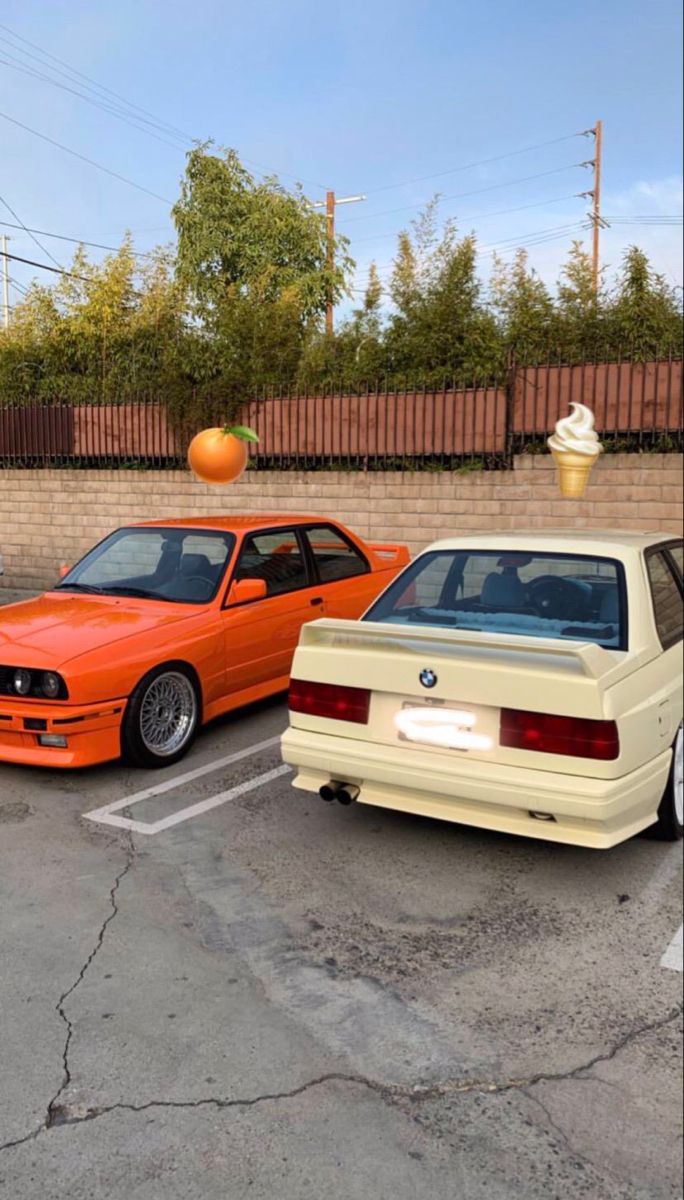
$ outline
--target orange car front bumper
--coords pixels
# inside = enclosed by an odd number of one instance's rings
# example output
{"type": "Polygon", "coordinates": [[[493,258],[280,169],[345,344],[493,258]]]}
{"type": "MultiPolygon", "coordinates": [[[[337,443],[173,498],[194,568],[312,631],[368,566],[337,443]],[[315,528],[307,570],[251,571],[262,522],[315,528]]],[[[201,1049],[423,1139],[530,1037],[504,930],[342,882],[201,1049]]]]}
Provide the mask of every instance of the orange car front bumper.
{"type": "Polygon", "coordinates": [[[0,695],[0,762],[55,768],[81,768],[117,759],[121,754],[120,727],[126,705],[126,699],[82,706],[18,701],[0,695]],[[65,739],[66,746],[42,746],[40,738],[55,736],[65,739]]]}

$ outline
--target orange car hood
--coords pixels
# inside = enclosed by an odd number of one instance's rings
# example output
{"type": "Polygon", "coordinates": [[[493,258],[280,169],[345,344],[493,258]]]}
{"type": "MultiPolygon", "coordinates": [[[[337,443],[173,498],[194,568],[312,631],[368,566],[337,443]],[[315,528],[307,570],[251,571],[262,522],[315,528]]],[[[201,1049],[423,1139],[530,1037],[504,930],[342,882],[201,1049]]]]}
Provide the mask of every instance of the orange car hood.
{"type": "Polygon", "coordinates": [[[139,601],[126,597],[97,597],[49,593],[41,597],[0,610],[0,663],[11,666],[59,666],[85,654],[126,638],[161,628],[207,611],[203,607],[181,608],[162,602],[139,601]]]}

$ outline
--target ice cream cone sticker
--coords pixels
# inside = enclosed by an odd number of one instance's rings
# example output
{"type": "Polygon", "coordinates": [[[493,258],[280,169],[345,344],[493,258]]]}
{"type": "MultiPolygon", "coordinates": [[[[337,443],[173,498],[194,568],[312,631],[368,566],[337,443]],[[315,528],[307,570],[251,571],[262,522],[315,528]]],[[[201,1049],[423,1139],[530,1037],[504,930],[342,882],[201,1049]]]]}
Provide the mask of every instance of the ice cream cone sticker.
{"type": "Polygon", "coordinates": [[[578,499],[584,495],[590,474],[603,449],[594,427],[594,416],[591,410],[581,403],[573,402],[571,406],[571,414],[557,422],[554,433],[548,439],[548,445],[558,469],[561,494],[566,498],[578,499]]]}

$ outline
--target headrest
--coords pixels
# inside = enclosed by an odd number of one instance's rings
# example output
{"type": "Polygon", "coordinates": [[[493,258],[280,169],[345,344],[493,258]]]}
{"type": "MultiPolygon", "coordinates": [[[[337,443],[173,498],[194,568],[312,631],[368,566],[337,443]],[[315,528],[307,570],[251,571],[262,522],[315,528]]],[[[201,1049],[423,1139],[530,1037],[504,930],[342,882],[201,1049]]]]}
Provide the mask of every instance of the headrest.
{"type": "Polygon", "coordinates": [[[526,598],[524,586],[516,574],[512,573],[501,574],[494,572],[486,576],[481,595],[481,602],[486,605],[503,608],[516,609],[524,607],[526,598]]]}
{"type": "Polygon", "coordinates": [[[609,590],[605,591],[601,601],[600,616],[601,621],[608,624],[616,624],[619,620],[619,596],[617,587],[615,586],[609,590]]]}
{"type": "Polygon", "coordinates": [[[211,579],[213,575],[212,567],[209,559],[206,555],[200,554],[185,554],[181,560],[180,567],[180,573],[184,576],[198,575],[206,578],[211,579]]]}

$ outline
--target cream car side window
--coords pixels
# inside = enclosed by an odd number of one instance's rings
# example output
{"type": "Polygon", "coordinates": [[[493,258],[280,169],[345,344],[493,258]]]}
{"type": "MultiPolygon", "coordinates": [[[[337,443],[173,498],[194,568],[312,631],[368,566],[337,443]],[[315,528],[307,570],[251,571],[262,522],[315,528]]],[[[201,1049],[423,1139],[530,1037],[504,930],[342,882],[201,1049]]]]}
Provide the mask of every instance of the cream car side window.
{"type": "Polygon", "coordinates": [[[681,640],[684,633],[684,614],[682,604],[682,594],[673,572],[663,553],[659,551],[648,555],[647,564],[657,630],[664,650],[681,640]]]}

